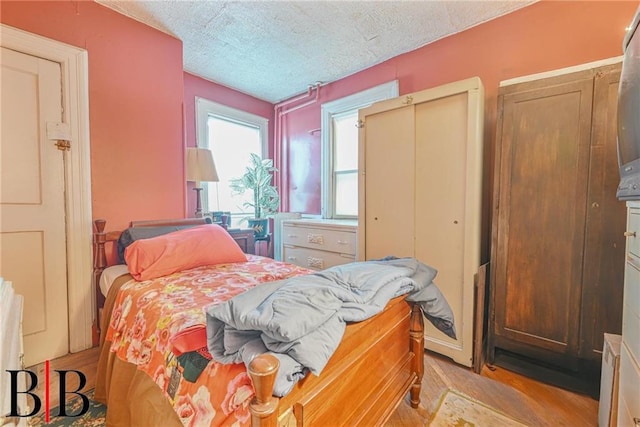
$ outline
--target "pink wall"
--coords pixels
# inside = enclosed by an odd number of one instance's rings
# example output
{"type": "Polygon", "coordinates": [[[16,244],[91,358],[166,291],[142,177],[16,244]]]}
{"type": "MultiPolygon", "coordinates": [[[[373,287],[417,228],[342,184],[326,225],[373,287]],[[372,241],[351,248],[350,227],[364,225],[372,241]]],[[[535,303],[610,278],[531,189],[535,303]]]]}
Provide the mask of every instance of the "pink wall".
{"type": "MultiPolygon", "coordinates": [[[[400,95],[475,76],[482,78],[486,93],[485,114],[485,206],[490,206],[489,196],[493,169],[493,147],[494,143],[498,85],[502,80],[619,56],[625,28],[630,22],[639,3],[626,1],[541,1],[525,8],[423,47],[322,87],[319,100],[316,104],[288,114],[284,129],[283,143],[289,147],[289,160],[288,166],[290,211],[320,214],[320,137],[310,137],[308,130],[320,127],[320,104],[336,99],[394,79],[399,79],[400,95]]],[[[484,220],[486,230],[489,215],[484,220]]]]}
{"type": "MultiPolygon", "coordinates": [[[[267,102],[253,97],[185,72],[184,75],[184,95],[186,134],[186,146],[196,146],[195,98],[200,97],[240,110],[269,119],[269,134],[268,145],[269,155],[272,156],[273,150],[273,128],[274,106],[267,102]]],[[[194,184],[188,182],[187,199],[187,216],[192,216],[195,211],[195,192],[192,191],[194,184]]]]}
{"type": "Polygon", "coordinates": [[[107,219],[107,231],[125,228],[131,220],[174,218],[183,217],[185,212],[184,151],[182,112],[183,88],[182,45],[181,41],[93,2],[81,1],[2,1],[0,21],[4,24],[88,50],[92,191],[93,217],[107,219]]]}
{"type": "MultiPolygon", "coordinates": [[[[50,1],[3,1],[0,22],[86,49],[88,53],[93,217],[107,219],[107,230],[124,228],[131,219],[154,219],[190,216],[194,209],[191,191],[185,192],[184,173],[184,144],[195,145],[194,99],[196,95],[269,118],[273,130],[273,105],[182,72],[182,42],[92,2],[50,1]],[[188,196],[191,205],[185,205],[188,196]]],[[[568,2],[542,1],[526,8],[426,46],[322,87],[318,103],[286,115],[283,142],[287,150],[290,210],[311,213],[320,212],[320,134],[308,132],[320,127],[320,104],[398,78],[402,94],[477,75],[483,80],[486,92],[485,170],[489,171],[485,191],[490,188],[495,132],[496,99],[499,80],[575,65],[620,55],[623,33],[637,6],[637,2],[568,2]]]]}

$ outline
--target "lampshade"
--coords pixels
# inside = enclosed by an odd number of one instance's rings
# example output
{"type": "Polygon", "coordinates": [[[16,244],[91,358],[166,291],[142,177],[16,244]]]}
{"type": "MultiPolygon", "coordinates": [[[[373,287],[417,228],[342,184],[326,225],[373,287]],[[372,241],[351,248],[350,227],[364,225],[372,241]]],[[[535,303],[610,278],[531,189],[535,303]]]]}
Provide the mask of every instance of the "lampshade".
{"type": "Polygon", "coordinates": [[[215,182],[219,181],[212,154],[210,150],[202,148],[196,148],[188,147],[187,150],[186,175],[186,180],[198,182],[204,181],[211,182],[215,182]]]}

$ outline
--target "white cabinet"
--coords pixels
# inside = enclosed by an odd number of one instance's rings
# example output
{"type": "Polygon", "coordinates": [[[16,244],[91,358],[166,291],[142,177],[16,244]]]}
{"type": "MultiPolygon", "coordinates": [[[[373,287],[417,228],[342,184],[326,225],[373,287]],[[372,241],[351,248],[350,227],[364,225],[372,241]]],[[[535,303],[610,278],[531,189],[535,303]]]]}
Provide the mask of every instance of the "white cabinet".
{"type": "Polygon", "coordinates": [[[356,254],[356,240],[357,222],[353,220],[298,219],[296,220],[283,220],[282,225],[282,231],[281,240],[283,261],[316,270],[320,270],[354,261],[356,254]]]}
{"type": "Polygon", "coordinates": [[[479,78],[475,77],[377,103],[359,111],[359,191],[358,258],[364,260],[382,258],[386,256],[413,257],[439,270],[435,281],[454,311],[457,341],[447,337],[429,323],[425,321],[425,347],[445,355],[466,366],[472,366],[473,333],[474,277],[480,265],[480,238],[481,216],[483,108],[484,104],[483,86],[479,78]]]}
{"type": "Polygon", "coordinates": [[[622,329],[622,342],[620,356],[620,376],[618,410],[618,427],[637,427],[640,423],[640,201],[628,202],[627,230],[625,234],[627,237],[622,329]]]}

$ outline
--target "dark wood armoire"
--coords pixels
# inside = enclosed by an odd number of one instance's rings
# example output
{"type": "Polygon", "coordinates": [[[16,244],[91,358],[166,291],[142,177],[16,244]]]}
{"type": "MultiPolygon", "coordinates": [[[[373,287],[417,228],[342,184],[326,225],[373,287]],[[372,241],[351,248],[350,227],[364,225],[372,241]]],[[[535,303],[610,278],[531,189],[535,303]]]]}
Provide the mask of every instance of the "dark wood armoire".
{"type": "Polygon", "coordinates": [[[620,334],[621,328],[625,241],[625,205],[616,199],[616,190],[619,179],[616,145],[616,110],[620,63],[504,86],[499,91],[492,234],[492,266],[490,296],[489,362],[518,370],[543,380],[559,381],[561,385],[587,392],[597,393],[604,333],[620,334]]]}

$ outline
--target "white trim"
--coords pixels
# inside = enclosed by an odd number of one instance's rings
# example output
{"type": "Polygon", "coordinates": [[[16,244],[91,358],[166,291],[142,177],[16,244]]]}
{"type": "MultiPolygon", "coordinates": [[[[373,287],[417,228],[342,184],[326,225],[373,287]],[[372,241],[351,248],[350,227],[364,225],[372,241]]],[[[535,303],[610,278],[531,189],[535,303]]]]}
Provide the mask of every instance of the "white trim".
{"type": "Polygon", "coordinates": [[[264,117],[260,116],[220,104],[207,99],[196,96],[196,123],[197,135],[196,144],[200,147],[205,147],[204,143],[206,142],[207,134],[207,130],[206,126],[208,116],[212,115],[225,119],[229,119],[252,126],[259,126],[261,133],[262,154],[263,158],[268,152],[268,119],[264,117]]]}
{"type": "Polygon", "coordinates": [[[623,56],[615,57],[578,65],[555,70],[523,76],[501,81],[499,85],[500,87],[537,80],[577,72],[608,65],[616,64],[622,61],[623,56]]]}
{"type": "Polygon", "coordinates": [[[332,169],[333,148],[332,139],[333,130],[331,124],[333,115],[341,114],[353,110],[367,107],[376,102],[397,97],[399,94],[399,85],[398,80],[394,80],[351,95],[321,104],[321,133],[322,137],[321,168],[321,218],[332,218],[334,214],[332,183],[333,178],[332,169]]]}
{"type": "Polygon", "coordinates": [[[67,250],[69,326],[69,351],[75,352],[90,348],[92,344],[92,323],[95,318],[95,310],[93,306],[95,286],[92,286],[92,219],[89,120],[88,77],[88,56],[85,50],[2,24],[0,24],[0,43],[3,47],[56,62],[61,63],[63,110],[62,120],[70,125],[71,136],[71,150],[66,153],[65,158],[66,226],[67,250]]]}

